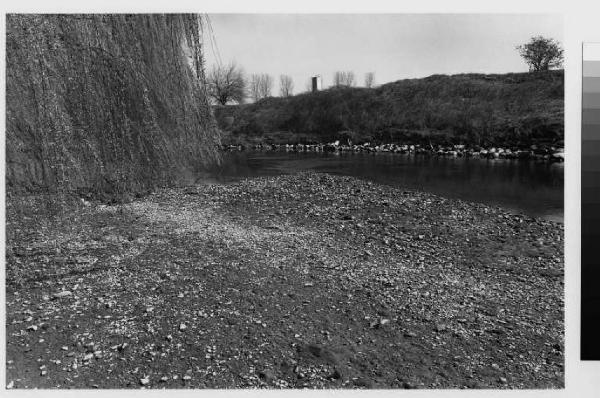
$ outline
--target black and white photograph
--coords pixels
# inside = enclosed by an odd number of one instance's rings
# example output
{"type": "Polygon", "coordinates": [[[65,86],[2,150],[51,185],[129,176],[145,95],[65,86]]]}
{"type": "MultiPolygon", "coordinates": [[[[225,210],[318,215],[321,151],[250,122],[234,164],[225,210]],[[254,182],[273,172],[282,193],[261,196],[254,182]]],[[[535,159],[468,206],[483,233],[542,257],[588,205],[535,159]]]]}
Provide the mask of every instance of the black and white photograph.
{"type": "Polygon", "coordinates": [[[309,390],[470,389],[565,389],[565,31],[563,15],[536,13],[210,13],[199,6],[185,13],[5,13],[5,386],[12,390],[51,389],[305,389],[309,390]]]}

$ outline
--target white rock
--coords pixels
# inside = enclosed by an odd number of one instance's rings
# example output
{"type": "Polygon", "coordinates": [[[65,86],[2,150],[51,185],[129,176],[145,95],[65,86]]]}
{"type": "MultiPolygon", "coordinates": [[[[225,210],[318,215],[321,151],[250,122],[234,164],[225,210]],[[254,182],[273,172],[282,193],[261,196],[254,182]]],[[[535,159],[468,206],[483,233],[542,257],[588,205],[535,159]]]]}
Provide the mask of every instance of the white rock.
{"type": "Polygon", "coordinates": [[[66,290],[57,293],[53,295],[54,298],[58,298],[67,297],[72,295],[72,292],[66,290]]]}

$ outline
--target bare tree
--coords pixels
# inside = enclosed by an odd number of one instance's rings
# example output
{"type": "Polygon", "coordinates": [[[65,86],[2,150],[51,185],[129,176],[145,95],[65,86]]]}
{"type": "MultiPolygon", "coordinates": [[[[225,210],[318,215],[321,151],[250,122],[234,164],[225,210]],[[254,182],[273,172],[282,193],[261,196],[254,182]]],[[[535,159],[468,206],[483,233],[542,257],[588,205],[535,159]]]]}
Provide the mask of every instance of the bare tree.
{"type": "Polygon", "coordinates": [[[220,66],[214,65],[210,71],[207,78],[209,90],[209,95],[217,102],[222,105],[232,102],[242,103],[246,95],[246,80],[243,71],[235,62],[232,62],[227,65],[222,65],[220,66]]]}
{"type": "Polygon", "coordinates": [[[256,101],[260,99],[259,92],[259,85],[260,75],[258,74],[252,74],[250,78],[249,85],[249,94],[250,98],[254,101],[256,101]]]}
{"type": "Polygon", "coordinates": [[[281,75],[280,78],[280,95],[283,97],[288,97],[292,95],[294,86],[291,76],[287,75],[281,75]]]}
{"type": "Polygon", "coordinates": [[[355,85],[355,77],[354,72],[350,71],[336,71],[334,75],[334,86],[338,87],[343,86],[345,86],[350,87],[355,85]]]}
{"type": "Polygon", "coordinates": [[[255,102],[272,95],[273,79],[270,75],[262,73],[264,74],[252,74],[250,82],[250,96],[255,102]]]}
{"type": "Polygon", "coordinates": [[[375,84],[375,73],[373,72],[369,72],[365,74],[365,87],[370,88],[372,88],[375,84]]]}
{"type": "Polygon", "coordinates": [[[262,74],[262,76],[260,84],[260,94],[261,98],[264,98],[269,97],[273,94],[271,94],[273,86],[274,81],[272,77],[270,75],[266,74],[262,74]]]}

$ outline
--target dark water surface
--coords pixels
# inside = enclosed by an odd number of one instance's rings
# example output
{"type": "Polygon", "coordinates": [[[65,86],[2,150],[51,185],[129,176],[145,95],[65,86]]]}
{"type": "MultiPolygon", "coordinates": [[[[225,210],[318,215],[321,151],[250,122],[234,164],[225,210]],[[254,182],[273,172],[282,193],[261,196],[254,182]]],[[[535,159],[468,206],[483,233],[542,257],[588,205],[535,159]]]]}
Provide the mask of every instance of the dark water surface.
{"type": "Polygon", "coordinates": [[[385,184],[424,191],[451,198],[455,198],[502,207],[511,211],[563,222],[563,194],[564,164],[521,160],[464,158],[448,158],[431,156],[392,154],[353,154],[261,152],[229,152],[223,154],[223,164],[201,177],[198,182],[211,182],[230,183],[247,177],[268,176],[294,173],[307,170],[350,176],[385,184]]]}

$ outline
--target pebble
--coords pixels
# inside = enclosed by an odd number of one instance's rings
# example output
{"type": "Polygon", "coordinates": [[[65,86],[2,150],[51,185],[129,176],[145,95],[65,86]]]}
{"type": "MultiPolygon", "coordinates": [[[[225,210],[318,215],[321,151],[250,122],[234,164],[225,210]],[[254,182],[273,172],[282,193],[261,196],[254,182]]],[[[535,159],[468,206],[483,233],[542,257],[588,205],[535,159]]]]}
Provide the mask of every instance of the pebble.
{"type": "Polygon", "coordinates": [[[72,292],[66,290],[57,293],[52,296],[55,298],[60,298],[67,297],[72,295],[72,292]]]}
{"type": "Polygon", "coordinates": [[[179,327],[179,330],[182,331],[186,330],[187,328],[187,327],[185,323],[181,323],[179,327]]]}
{"type": "Polygon", "coordinates": [[[149,376],[145,376],[145,377],[140,379],[140,384],[144,386],[150,383],[150,381],[149,376]]]}

